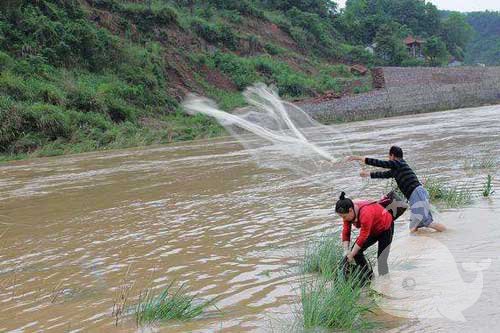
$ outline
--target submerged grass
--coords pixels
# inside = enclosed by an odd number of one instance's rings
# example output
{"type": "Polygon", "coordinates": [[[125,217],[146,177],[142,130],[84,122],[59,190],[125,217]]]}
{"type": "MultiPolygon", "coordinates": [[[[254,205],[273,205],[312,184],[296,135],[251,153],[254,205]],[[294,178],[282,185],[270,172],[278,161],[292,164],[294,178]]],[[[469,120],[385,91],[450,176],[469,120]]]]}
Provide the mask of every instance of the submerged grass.
{"type": "Polygon", "coordinates": [[[301,270],[305,275],[301,285],[301,306],[302,310],[301,317],[304,329],[323,327],[322,328],[346,330],[358,330],[373,327],[372,323],[365,319],[364,315],[372,310],[372,305],[370,301],[364,303],[361,298],[363,290],[362,278],[359,271],[355,271],[347,278],[342,275],[341,264],[343,257],[343,250],[341,245],[339,232],[313,241],[307,245],[301,270]],[[318,273],[312,275],[308,273],[318,273]]]}
{"type": "Polygon", "coordinates": [[[495,159],[491,157],[486,157],[482,159],[471,159],[464,161],[464,169],[467,170],[488,169],[494,169],[497,165],[497,163],[495,159]]]}
{"type": "Polygon", "coordinates": [[[466,205],[472,203],[474,197],[472,191],[466,186],[461,187],[457,186],[451,186],[446,184],[442,181],[437,179],[431,178],[427,178],[423,185],[428,192],[430,197],[431,202],[437,202],[442,203],[448,207],[452,208],[461,206],[466,205]]]}
{"type": "Polygon", "coordinates": [[[308,244],[305,251],[304,260],[302,264],[302,271],[305,273],[320,273],[324,278],[331,279],[338,275],[340,262],[343,257],[343,250],[340,242],[340,238],[338,234],[334,236],[323,236],[319,239],[313,241],[308,244]]]}
{"type": "Polygon", "coordinates": [[[357,330],[366,329],[373,326],[372,323],[363,318],[363,315],[371,311],[372,307],[371,303],[365,304],[361,303],[361,298],[363,289],[360,280],[360,276],[352,276],[347,279],[336,279],[330,280],[319,278],[312,281],[303,282],[301,286],[301,299],[303,323],[305,329],[320,327],[333,329],[350,330],[357,330]]]}
{"type": "Polygon", "coordinates": [[[494,189],[493,191],[492,183],[493,179],[491,175],[488,175],[487,178],[485,185],[484,183],[483,192],[482,190],[483,197],[488,197],[495,193],[494,189]]]}
{"type": "Polygon", "coordinates": [[[208,307],[214,305],[215,299],[204,301],[197,299],[195,295],[189,295],[186,290],[183,284],[178,289],[174,290],[172,282],[168,287],[163,290],[159,295],[153,295],[152,289],[147,289],[145,293],[140,295],[139,302],[136,306],[135,311],[137,325],[139,326],[160,321],[175,320],[187,320],[192,319],[202,314],[203,310],[208,307]]]}

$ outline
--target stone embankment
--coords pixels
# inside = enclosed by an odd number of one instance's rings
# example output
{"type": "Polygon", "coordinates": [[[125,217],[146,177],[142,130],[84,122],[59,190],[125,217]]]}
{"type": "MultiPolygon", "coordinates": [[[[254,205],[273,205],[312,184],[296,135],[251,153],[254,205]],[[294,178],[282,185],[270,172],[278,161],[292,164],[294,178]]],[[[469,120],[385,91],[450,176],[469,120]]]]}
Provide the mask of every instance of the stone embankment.
{"type": "Polygon", "coordinates": [[[500,103],[500,67],[469,67],[447,68],[412,67],[384,67],[372,69],[373,85],[374,89],[370,92],[316,103],[305,103],[300,105],[304,110],[323,123],[358,120],[453,109],[500,103]]]}

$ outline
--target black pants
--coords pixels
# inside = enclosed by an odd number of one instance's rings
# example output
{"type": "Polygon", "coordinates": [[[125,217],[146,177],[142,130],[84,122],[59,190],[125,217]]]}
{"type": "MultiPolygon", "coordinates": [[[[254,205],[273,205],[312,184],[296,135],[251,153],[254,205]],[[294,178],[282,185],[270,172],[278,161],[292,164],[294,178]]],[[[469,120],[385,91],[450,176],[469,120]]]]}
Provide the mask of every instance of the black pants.
{"type": "Polygon", "coordinates": [[[378,264],[378,271],[379,275],[386,275],[389,271],[387,262],[394,231],[394,222],[392,222],[390,228],[375,237],[369,236],[363,245],[360,251],[354,256],[354,260],[361,270],[362,273],[365,278],[371,279],[373,275],[373,272],[364,255],[364,250],[365,250],[376,242],[378,242],[378,252],[377,256],[378,264]]]}

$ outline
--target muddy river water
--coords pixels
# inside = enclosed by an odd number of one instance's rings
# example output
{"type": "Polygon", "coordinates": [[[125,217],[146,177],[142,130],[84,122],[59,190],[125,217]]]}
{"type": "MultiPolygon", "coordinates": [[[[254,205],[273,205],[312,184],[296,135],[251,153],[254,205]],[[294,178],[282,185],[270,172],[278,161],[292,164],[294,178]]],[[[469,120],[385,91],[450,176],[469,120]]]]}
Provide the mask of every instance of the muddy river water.
{"type": "MultiPolygon", "coordinates": [[[[340,189],[359,197],[377,197],[385,191],[386,181],[361,181],[358,166],[351,164],[334,166],[335,184],[320,186],[284,170],[260,168],[233,139],[219,139],[139,149],[120,150],[0,164],[0,332],[139,332],[133,316],[117,318],[111,314],[122,290],[128,290],[128,302],[132,305],[143,288],[152,287],[158,292],[172,281],[207,299],[217,296],[216,308],[197,319],[182,323],[169,323],[145,329],[154,332],[272,332],[290,331],[299,309],[297,267],[306,240],[337,230],[341,224],[331,208],[340,189]]],[[[425,269],[427,294],[442,304],[431,310],[435,315],[406,318],[382,309],[376,311],[380,326],[374,330],[466,332],[497,331],[500,323],[500,203],[498,194],[483,199],[481,192],[488,174],[493,175],[493,186],[500,193],[500,106],[475,108],[335,125],[318,131],[316,143],[338,156],[350,153],[336,149],[335,138],[341,135],[353,153],[385,158],[390,145],[397,144],[406,149],[407,159],[420,176],[433,176],[455,185],[467,187],[475,196],[472,204],[456,208],[437,207],[436,218],[450,228],[442,234],[426,232],[412,238],[408,235],[406,218],[398,221],[395,236],[415,252],[426,254],[429,261],[446,259],[451,269],[425,269]],[[466,290],[477,289],[476,295],[465,301],[432,292],[444,289],[439,283],[432,289],[434,281],[466,290]]],[[[396,294],[400,285],[391,286],[396,294]]]]}

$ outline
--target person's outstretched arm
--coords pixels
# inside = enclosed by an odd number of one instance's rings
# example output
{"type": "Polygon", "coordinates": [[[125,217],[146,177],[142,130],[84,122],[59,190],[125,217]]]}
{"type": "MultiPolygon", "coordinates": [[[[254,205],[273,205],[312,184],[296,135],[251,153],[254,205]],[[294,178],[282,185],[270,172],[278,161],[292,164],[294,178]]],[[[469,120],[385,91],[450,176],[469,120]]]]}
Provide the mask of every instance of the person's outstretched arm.
{"type": "Polygon", "coordinates": [[[393,169],[397,168],[400,164],[400,162],[395,160],[381,160],[367,157],[359,156],[349,156],[346,161],[353,161],[357,160],[365,163],[365,164],[377,167],[385,168],[389,169],[393,169]]]}
{"type": "Polygon", "coordinates": [[[394,177],[394,173],[392,169],[391,170],[385,171],[378,171],[370,172],[369,175],[372,179],[376,179],[374,178],[381,179],[385,179],[392,178],[394,177]]]}

